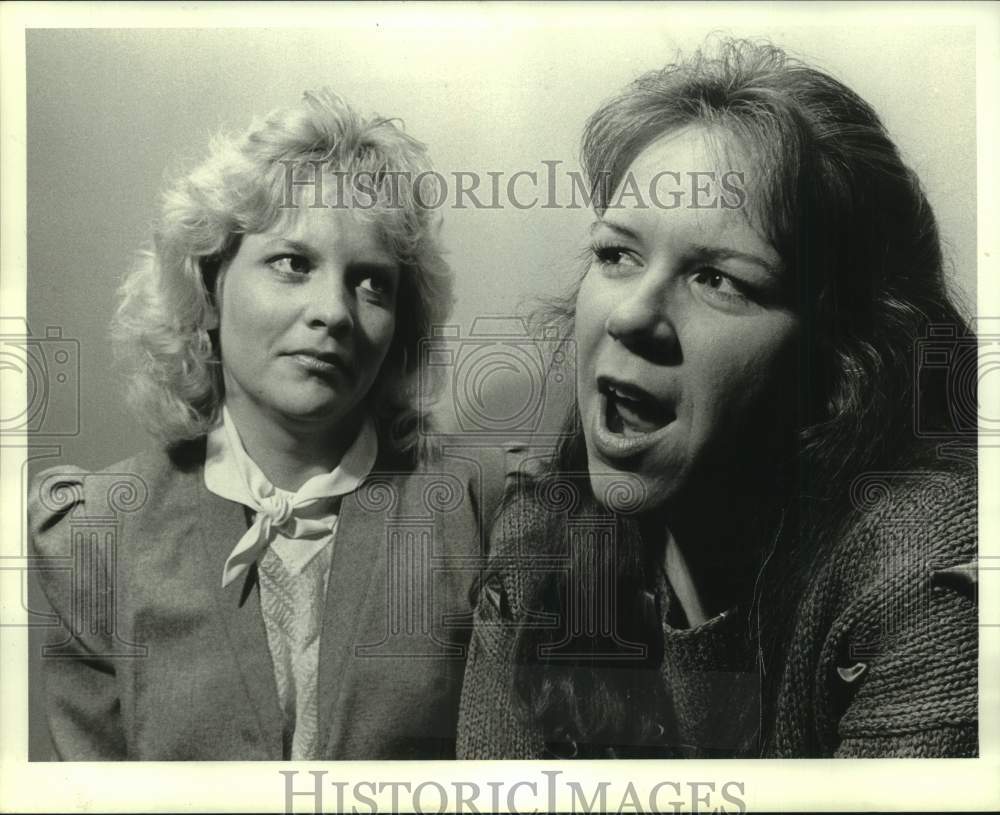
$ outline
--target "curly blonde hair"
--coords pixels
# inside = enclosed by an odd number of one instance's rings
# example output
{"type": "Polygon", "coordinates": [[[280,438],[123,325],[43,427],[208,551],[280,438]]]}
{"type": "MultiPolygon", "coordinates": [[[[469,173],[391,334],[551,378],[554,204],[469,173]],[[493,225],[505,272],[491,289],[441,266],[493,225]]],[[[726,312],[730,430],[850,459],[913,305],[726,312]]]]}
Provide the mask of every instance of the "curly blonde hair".
{"type": "Polygon", "coordinates": [[[320,167],[348,178],[365,178],[367,200],[357,214],[375,221],[400,266],[400,284],[394,340],[371,394],[381,438],[399,453],[416,448],[421,422],[441,384],[422,363],[417,344],[451,314],[453,277],[438,242],[438,217],[422,203],[418,185],[398,183],[400,178],[424,180],[433,176],[424,146],[390,119],[361,117],[336,94],[326,89],[316,93],[306,92],[299,105],[272,113],[237,137],[219,137],[213,141],[209,158],[166,191],[152,251],[144,253],[122,285],[112,333],[118,353],[132,368],[128,400],[148,430],[168,447],[204,435],[218,420],[225,394],[214,323],[213,288],[220,265],[237,252],[242,235],[266,231],[295,211],[288,203],[290,168],[320,167]]]}

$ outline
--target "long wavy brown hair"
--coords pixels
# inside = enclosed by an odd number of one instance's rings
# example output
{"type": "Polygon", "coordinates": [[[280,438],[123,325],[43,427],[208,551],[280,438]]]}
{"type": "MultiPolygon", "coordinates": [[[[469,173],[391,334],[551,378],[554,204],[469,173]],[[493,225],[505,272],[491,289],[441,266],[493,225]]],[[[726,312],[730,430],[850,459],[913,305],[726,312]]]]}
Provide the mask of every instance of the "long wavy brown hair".
{"type": "MultiPolygon", "coordinates": [[[[914,353],[931,326],[951,326],[966,353],[975,353],[968,326],[948,294],[937,223],[917,176],[903,161],[874,109],[843,83],[767,44],[729,39],[640,77],[598,109],[587,123],[582,140],[582,159],[598,214],[603,212],[635,157],[663,134],[693,124],[723,131],[752,161],[755,183],[747,217],[769,238],[794,280],[802,327],[794,400],[798,422],[789,432],[788,454],[775,456],[757,504],[740,600],[747,607],[747,636],[759,654],[764,710],[735,753],[753,756],[766,749],[773,699],[797,601],[850,514],[849,486],[858,473],[915,459],[922,431],[960,430],[951,409],[958,395],[974,406],[976,393],[952,394],[945,376],[919,384],[914,353]]],[[[577,478],[581,499],[565,513],[546,513],[541,531],[520,545],[533,553],[569,557],[571,569],[525,576],[523,609],[557,615],[558,627],[522,626],[518,629],[513,679],[522,714],[537,724],[557,755],[670,755],[669,694],[657,672],[662,655],[661,621],[652,595],[660,553],[641,519],[603,509],[577,478]],[[570,596],[579,607],[598,602],[593,582],[569,587],[570,576],[594,573],[612,575],[616,627],[624,644],[642,644],[645,656],[625,671],[606,646],[568,628],[570,596]],[[573,517],[607,518],[615,526],[616,550],[584,535],[569,546],[566,526],[573,517]],[[554,642],[581,656],[557,661],[538,656],[554,642]]],[[[587,459],[577,409],[573,404],[562,442],[541,478],[587,471],[587,459]]],[[[524,479],[505,499],[501,514],[532,500],[536,487],[524,479]]],[[[576,290],[547,309],[572,332],[576,290]]],[[[484,579],[501,577],[496,567],[484,579]]]]}

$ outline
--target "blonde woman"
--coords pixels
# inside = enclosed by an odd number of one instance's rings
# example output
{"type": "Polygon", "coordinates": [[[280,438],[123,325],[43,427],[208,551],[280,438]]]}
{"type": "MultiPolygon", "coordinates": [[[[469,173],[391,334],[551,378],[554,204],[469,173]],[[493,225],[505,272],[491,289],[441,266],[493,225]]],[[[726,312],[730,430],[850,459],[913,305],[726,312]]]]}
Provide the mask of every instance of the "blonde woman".
{"type": "MultiPolygon", "coordinates": [[[[321,91],[251,127],[243,137],[217,141],[206,161],[167,192],[153,250],[125,281],[114,337],[133,365],[132,405],[159,442],[152,449],[107,470],[131,480],[143,506],[122,515],[115,557],[101,560],[96,575],[42,568],[43,589],[66,628],[54,630],[45,659],[48,718],[58,757],[73,760],[444,758],[452,755],[466,629],[448,622],[466,613],[470,571],[448,570],[430,575],[427,558],[478,555],[478,512],[470,473],[419,450],[421,408],[419,340],[451,311],[452,277],[436,239],[435,213],[422,206],[413,182],[429,169],[424,148],[391,120],[362,118],[332,92],[321,91]],[[420,519],[424,546],[402,550],[393,524],[398,519],[420,519]],[[81,608],[99,608],[83,625],[81,608]]],[[[50,564],[74,554],[73,521],[108,507],[107,480],[73,468],[42,473],[33,487],[30,520],[34,553],[50,564]]]]}

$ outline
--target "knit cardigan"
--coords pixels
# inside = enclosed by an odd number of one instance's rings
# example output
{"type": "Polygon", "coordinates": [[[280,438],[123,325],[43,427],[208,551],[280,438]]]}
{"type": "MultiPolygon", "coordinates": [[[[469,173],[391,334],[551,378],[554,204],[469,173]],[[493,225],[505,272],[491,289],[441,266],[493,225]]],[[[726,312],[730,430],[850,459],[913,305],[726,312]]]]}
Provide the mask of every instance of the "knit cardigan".
{"type": "MultiPolygon", "coordinates": [[[[747,721],[758,714],[761,683],[744,611],[732,610],[691,629],[672,628],[668,622],[669,608],[663,610],[663,658],[658,670],[673,709],[663,716],[676,723],[670,755],[730,756],[749,726],[761,726],[769,735],[763,757],[969,757],[977,755],[977,604],[976,600],[977,488],[975,472],[935,470],[867,474],[852,486],[854,514],[829,557],[825,557],[798,604],[770,721],[747,721]]],[[[548,748],[538,728],[521,716],[512,682],[516,627],[526,614],[522,604],[524,568],[501,571],[500,589],[480,592],[459,715],[458,757],[471,759],[563,757],[548,748]]],[[[513,552],[527,553],[544,528],[541,513],[508,506],[495,525],[492,556],[514,564],[513,552]]]]}

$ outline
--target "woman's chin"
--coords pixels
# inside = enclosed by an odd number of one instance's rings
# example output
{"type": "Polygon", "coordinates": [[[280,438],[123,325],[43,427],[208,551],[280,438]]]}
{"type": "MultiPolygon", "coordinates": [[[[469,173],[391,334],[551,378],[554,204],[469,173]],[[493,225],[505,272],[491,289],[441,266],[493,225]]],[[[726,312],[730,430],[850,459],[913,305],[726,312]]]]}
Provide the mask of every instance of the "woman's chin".
{"type": "Polygon", "coordinates": [[[659,502],[647,483],[640,475],[626,471],[597,471],[591,466],[590,475],[590,485],[596,500],[607,509],[619,514],[639,514],[652,511],[659,502]]]}
{"type": "Polygon", "coordinates": [[[590,486],[596,500],[607,509],[620,514],[646,514],[660,510],[678,496],[686,479],[681,474],[687,471],[678,461],[658,461],[655,471],[649,466],[640,466],[645,462],[634,462],[638,465],[634,469],[623,466],[613,466],[593,450],[588,450],[588,466],[590,486]]]}
{"type": "Polygon", "coordinates": [[[340,404],[307,400],[289,401],[276,407],[275,413],[281,423],[289,428],[296,428],[313,432],[324,430],[330,432],[349,432],[357,423],[351,419],[357,418],[340,404]]]}

